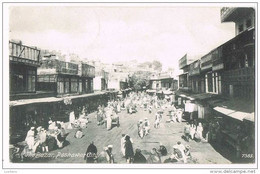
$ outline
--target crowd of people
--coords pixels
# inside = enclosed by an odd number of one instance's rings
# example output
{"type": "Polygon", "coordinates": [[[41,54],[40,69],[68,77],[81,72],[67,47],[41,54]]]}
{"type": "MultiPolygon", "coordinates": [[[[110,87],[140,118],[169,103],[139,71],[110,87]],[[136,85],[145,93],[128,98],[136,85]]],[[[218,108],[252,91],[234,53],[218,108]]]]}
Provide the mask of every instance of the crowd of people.
{"type": "Polygon", "coordinates": [[[25,157],[28,157],[33,158],[36,154],[37,153],[47,153],[56,149],[63,148],[67,142],[66,139],[70,129],[76,129],[76,131],[74,137],[77,138],[81,138],[84,136],[82,130],[86,128],[87,127],[88,119],[86,114],[87,112],[85,107],[83,107],[82,111],[76,119],[74,111],[71,111],[70,115],[70,119],[69,123],[65,123],[62,121],[56,121],[50,120],[49,119],[47,128],[44,128],[44,126],[40,126],[36,127],[32,126],[27,133],[25,140],[14,145],[15,151],[12,155],[11,159],[12,158],[17,158],[21,160],[19,161],[24,161],[25,157]]]}
{"type": "MultiPolygon", "coordinates": [[[[136,148],[134,152],[133,144],[133,140],[130,136],[126,134],[122,134],[121,143],[121,152],[126,161],[126,163],[131,164],[140,163],[144,164],[145,163],[153,164],[166,163],[187,163],[189,159],[191,159],[190,145],[183,145],[179,140],[172,148],[172,153],[168,153],[168,150],[161,142],[158,148],[152,148],[149,154],[145,155],[143,154],[141,149],[140,148],[136,148]],[[162,157],[165,156],[165,160],[163,162],[162,157]]],[[[98,154],[97,148],[94,144],[94,142],[91,142],[91,143],[88,147],[84,157],[84,160],[86,160],[86,163],[109,163],[111,164],[116,163],[113,151],[113,145],[109,145],[102,148],[104,149],[99,153],[98,154]]]]}
{"type": "Polygon", "coordinates": [[[64,124],[63,122],[55,121],[55,122],[50,120],[48,129],[43,128],[45,127],[40,126],[36,128],[35,127],[31,127],[29,131],[27,133],[25,140],[16,144],[14,149],[15,149],[12,155],[11,159],[18,159],[21,161],[25,161],[23,160],[27,157],[33,158],[36,154],[37,153],[48,153],[48,152],[59,148],[63,148],[66,141],[66,137],[68,134],[65,130],[64,124]]]}
{"type": "MultiPolygon", "coordinates": [[[[126,113],[130,116],[135,113],[142,109],[145,111],[148,111],[148,114],[152,114],[153,110],[158,110],[154,113],[155,115],[154,124],[153,124],[156,129],[160,128],[160,124],[162,121],[164,111],[167,107],[170,111],[170,121],[177,122],[182,122],[183,109],[176,109],[173,102],[170,100],[164,99],[160,99],[155,95],[152,96],[145,93],[131,93],[125,98],[112,101],[109,101],[107,107],[101,106],[98,107],[97,116],[97,124],[99,125],[103,124],[102,122],[106,121],[111,112],[117,114],[123,110],[126,110],[126,113]]],[[[161,143],[160,144],[159,148],[152,148],[147,157],[141,151],[147,151],[139,148],[134,149],[133,144],[133,140],[130,136],[126,134],[122,134],[121,141],[121,152],[127,163],[173,163],[177,162],[181,163],[187,163],[187,159],[191,158],[190,147],[189,145],[184,145],[179,141],[173,146],[172,153],[169,153],[166,147],[161,143]],[[169,155],[163,162],[161,156],[165,156],[169,155]]],[[[115,163],[115,159],[113,153],[113,145],[107,145],[109,146],[103,147],[103,151],[96,155],[96,160],[91,162],[104,163],[115,163]]],[[[138,135],[141,139],[149,135],[151,129],[150,126],[150,122],[146,116],[145,118],[138,121],[137,125],[138,135]]],[[[88,149],[85,156],[89,156],[87,155],[88,149]]],[[[91,146],[94,144],[92,142],[91,146]]]]}
{"type": "MultiPolygon", "coordinates": [[[[104,124],[107,130],[111,130],[113,127],[113,123],[117,123],[119,127],[119,113],[125,110],[124,114],[126,114],[130,116],[140,110],[147,111],[148,115],[155,114],[154,120],[150,120],[146,117],[139,120],[137,124],[137,128],[138,136],[142,139],[151,133],[151,124],[156,129],[160,129],[160,128],[166,108],[169,112],[169,118],[166,123],[182,122],[183,109],[175,107],[174,102],[168,98],[161,99],[154,95],[149,95],[144,92],[138,93],[132,92],[124,98],[120,98],[115,100],[109,100],[106,105],[99,105],[97,109],[96,120],[96,124],[99,126],[104,124]]],[[[84,137],[83,129],[86,129],[88,124],[90,123],[87,115],[87,108],[83,107],[81,111],[76,118],[74,110],[72,110],[69,115],[69,122],[67,123],[49,120],[49,124],[48,129],[45,129],[40,126],[36,130],[33,126],[28,132],[25,140],[26,144],[26,149],[34,153],[38,151],[44,153],[48,152],[56,148],[63,148],[68,134],[67,130],[72,129],[76,129],[74,136],[76,140],[84,137]]],[[[121,140],[121,152],[127,163],[161,163],[180,162],[187,163],[187,159],[191,158],[190,149],[189,145],[184,145],[179,141],[173,146],[172,150],[167,149],[161,142],[158,148],[152,148],[147,157],[143,154],[144,148],[143,150],[139,148],[134,149],[133,140],[129,135],[123,133],[121,140]],[[162,161],[162,156],[168,156],[169,156],[166,160],[162,161]]],[[[85,159],[87,163],[115,163],[115,160],[113,152],[113,145],[109,145],[103,148],[103,151],[98,154],[97,148],[92,141],[86,151],[85,159]]],[[[203,128],[201,122],[197,125],[187,123],[184,130],[186,140],[197,138],[198,140],[203,138],[202,134],[203,128]]]]}

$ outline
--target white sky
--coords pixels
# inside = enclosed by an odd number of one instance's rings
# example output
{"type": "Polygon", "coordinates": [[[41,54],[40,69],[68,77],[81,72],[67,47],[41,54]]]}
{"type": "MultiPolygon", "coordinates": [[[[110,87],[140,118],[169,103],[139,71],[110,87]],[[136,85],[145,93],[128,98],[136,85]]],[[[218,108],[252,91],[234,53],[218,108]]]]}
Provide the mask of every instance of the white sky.
{"type": "Polygon", "coordinates": [[[150,61],[156,59],[162,62],[164,69],[171,67],[178,71],[178,61],[186,52],[189,55],[203,55],[235,36],[234,23],[220,23],[220,7],[64,7],[60,6],[56,7],[52,6],[46,7],[26,7],[10,7],[10,21],[9,23],[10,39],[16,39],[21,40],[25,44],[38,47],[42,49],[60,50],[65,54],[74,52],[83,58],[94,59],[99,59],[106,63],[136,59],[141,61],[150,61]]]}

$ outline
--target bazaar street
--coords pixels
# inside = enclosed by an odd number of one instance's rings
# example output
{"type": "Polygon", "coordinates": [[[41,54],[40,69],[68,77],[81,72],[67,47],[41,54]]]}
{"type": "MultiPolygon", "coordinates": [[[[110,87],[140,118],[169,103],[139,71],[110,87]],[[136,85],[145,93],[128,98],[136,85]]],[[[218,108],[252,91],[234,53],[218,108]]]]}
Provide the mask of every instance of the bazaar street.
{"type": "Polygon", "coordinates": [[[256,95],[257,83],[255,79],[256,53],[255,49],[256,35],[256,4],[250,3],[245,6],[241,4],[230,7],[215,5],[197,7],[161,4],[149,7],[136,5],[105,6],[67,7],[22,7],[14,5],[6,10],[10,25],[6,27],[5,56],[6,70],[9,75],[3,79],[10,85],[3,88],[3,133],[5,141],[3,151],[3,168],[16,167],[23,163],[48,164],[52,166],[62,163],[69,167],[74,163],[89,167],[85,164],[119,164],[120,168],[131,163],[133,168],[141,164],[166,164],[177,168],[183,164],[189,169],[189,164],[203,164],[190,166],[217,168],[222,167],[218,164],[252,164],[256,169],[257,145],[256,134],[257,130],[256,117],[256,95]]]}
{"type": "MultiPolygon", "coordinates": [[[[191,147],[192,160],[188,161],[188,163],[211,164],[219,164],[223,163],[227,164],[232,163],[226,159],[213,149],[213,148],[209,143],[195,142],[196,141],[185,142],[181,137],[183,134],[183,128],[186,122],[178,123],[165,123],[169,116],[166,116],[168,112],[164,112],[162,121],[159,129],[155,129],[152,125],[154,121],[155,113],[155,108],[151,114],[150,114],[142,108],[139,108],[137,113],[131,115],[126,113],[125,109],[119,113],[120,123],[120,127],[114,127],[108,132],[104,125],[97,126],[97,122],[95,117],[97,113],[93,113],[88,116],[90,123],[87,124],[87,128],[83,129],[84,137],[80,139],[73,138],[76,130],[66,130],[71,132],[70,133],[67,138],[69,144],[62,148],[49,152],[55,157],[51,158],[39,158],[42,162],[57,163],[85,163],[83,156],[77,157],[66,157],[66,154],[80,154],[84,155],[89,144],[93,140],[97,148],[99,154],[103,149],[103,147],[109,145],[109,144],[113,145],[113,152],[116,163],[126,163],[125,158],[123,158],[120,150],[120,146],[121,134],[125,133],[129,135],[134,140],[133,147],[134,149],[139,148],[142,150],[142,154],[147,158],[150,152],[153,147],[158,148],[160,142],[164,144],[167,149],[169,154],[172,153],[172,146],[176,144],[177,141],[181,141],[185,145],[188,143],[191,147]],[[138,136],[137,129],[137,121],[146,117],[148,118],[151,124],[151,130],[150,134],[142,139],[138,136]]],[[[171,155],[167,155],[166,157],[162,157],[162,161],[163,161],[171,155]]],[[[37,162],[38,160],[33,161],[37,162]]]]}

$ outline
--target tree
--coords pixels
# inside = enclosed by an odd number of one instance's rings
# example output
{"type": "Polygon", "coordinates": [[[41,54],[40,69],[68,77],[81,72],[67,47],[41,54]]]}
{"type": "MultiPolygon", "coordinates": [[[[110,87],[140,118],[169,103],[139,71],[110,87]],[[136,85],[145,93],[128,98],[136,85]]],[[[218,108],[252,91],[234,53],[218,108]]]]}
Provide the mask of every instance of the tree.
{"type": "Polygon", "coordinates": [[[135,90],[141,90],[145,88],[143,87],[147,87],[149,85],[149,81],[152,74],[151,72],[143,71],[138,71],[136,72],[130,76],[129,77],[129,86],[135,90]]]}
{"type": "Polygon", "coordinates": [[[154,67],[154,71],[155,70],[161,71],[162,69],[162,65],[160,61],[154,60],[152,63],[154,67]]]}

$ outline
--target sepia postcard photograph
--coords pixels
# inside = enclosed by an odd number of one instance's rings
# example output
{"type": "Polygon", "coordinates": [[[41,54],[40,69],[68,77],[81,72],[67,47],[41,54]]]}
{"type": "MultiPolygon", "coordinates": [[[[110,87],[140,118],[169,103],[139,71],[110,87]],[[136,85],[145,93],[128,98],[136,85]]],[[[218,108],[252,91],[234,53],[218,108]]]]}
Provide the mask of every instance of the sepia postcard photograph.
{"type": "MultiPolygon", "coordinates": [[[[214,169],[229,168],[246,169],[244,173],[256,173],[254,169],[258,168],[257,143],[257,40],[258,15],[257,2],[247,3],[151,3],[95,2],[91,3],[9,2],[2,2],[2,13],[2,48],[3,52],[2,63],[3,104],[2,123],[3,142],[2,169],[37,168],[184,168],[210,168],[214,169]]],[[[233,171],[227,172],[222,170],[222,173],[237,173],[233,171]]]]}

